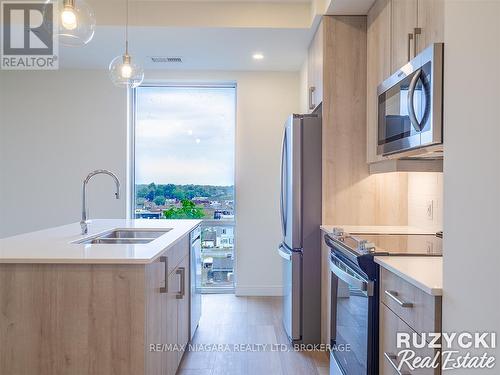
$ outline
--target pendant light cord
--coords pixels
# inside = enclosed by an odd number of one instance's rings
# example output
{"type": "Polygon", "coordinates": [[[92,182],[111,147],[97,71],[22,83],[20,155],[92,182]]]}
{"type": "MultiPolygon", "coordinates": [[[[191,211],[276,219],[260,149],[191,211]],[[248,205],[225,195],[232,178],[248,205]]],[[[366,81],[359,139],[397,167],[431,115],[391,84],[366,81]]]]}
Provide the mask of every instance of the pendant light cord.
{"type": "Polygon", "coordinates": [[[129,0],[126,0],[126,30],[125,34],[126,38],[125,47],[125,54],[128,55],[128,33],[129,15],[129,0]]]}

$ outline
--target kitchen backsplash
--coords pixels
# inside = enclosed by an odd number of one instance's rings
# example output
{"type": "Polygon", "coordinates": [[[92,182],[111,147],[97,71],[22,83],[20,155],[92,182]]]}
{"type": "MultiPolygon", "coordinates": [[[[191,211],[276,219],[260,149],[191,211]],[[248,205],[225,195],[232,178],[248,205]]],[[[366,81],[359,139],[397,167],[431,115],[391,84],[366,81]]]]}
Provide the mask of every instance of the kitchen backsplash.
{"type": "Polygon", "coordinates": [[[443,229],[443,173],[414,173],[408,173],[408,225],[430,230],[437,231],[443,229]]]}

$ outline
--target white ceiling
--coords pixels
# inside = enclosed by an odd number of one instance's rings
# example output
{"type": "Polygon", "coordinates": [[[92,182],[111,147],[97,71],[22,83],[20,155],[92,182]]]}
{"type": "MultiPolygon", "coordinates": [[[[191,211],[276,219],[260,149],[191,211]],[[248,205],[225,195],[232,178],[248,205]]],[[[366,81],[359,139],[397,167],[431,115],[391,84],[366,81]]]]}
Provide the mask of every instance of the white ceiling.
{"type": "MultiPolygon", "coordinates": [[[[297,0],[274,0],[270,1],[254,0],[184,0],[180,2],[176,0],[132,0],[130,5],[131,17],[130,38],[130,54],[147,69],[240,70],[298,71],[307,56],[307,49],[320,16],[307,5],[311,1],[297,0]],[[183,63],[165,63],[155,64],[150,61],[151,56],[169,56],[182,57],[183,63]],[[251,56],[257,52],[264,54],[264,60],[254,61],[251,56]],[[233,2],[232,7],[223,4],[233,2]],[[208,8],[196,4],[207,4],[208,8]],[[253,6],[254,1],[260,5],[253,6]]],[[[125,0],[90,0],[98,21],[94,38],[88,45],[82,48],[69,48],[60,46],[60,68],[106,69],[111,59],[124,53],[124,16],[117,6],[119,2],[124,4],[125,0]]],[[[365,14],[375,0],[325,0],[325,7],[328,3],[328,14],[365,14]]]]}
{"type": "Polygon", "coordinates": [[[363,15],[367,14],[369,10],[375,1],[376,0],[331,0],[330,4],[327,10],[327,14],[336,15],[363,15]]]}
{"type": "MultiPolygon", "coordinates": [[[[213,70],[252,70],[295,71],[299,70],[305,58],[312,31],[308,29],[290,29],[198,28],[151,28],[135,27],[130,30],[130,54],[147,69],[182,69],[213,70]],[[150,62],[149,56],[176,56],[183,58],[183,64],[154,64],[150,62]],[[260,51],[264,56],[264,60],[254,61],[251,55],[260,51]]],[[[60,48],[60,68],[84,68],[95,69],[106,68],[113,57],[124,53],[124,33],[121,27],[98,27],[91,43],[82,48],[60,48]]]]}

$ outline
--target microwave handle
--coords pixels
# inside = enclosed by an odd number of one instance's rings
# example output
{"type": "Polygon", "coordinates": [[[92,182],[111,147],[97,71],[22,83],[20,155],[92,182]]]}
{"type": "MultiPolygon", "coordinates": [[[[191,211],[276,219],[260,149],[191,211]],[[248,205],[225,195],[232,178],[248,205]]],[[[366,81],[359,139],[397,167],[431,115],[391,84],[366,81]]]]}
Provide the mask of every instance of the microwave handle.
{"type": "Polygon", "coordinates": [[[412,125],[417,132],[421,132],[421,125],[418,120],[415,113],[414,104],[414,95],[417,83],[420,78],[422,73],[422,69],[418,69],[415,73],[410,83],[408,93],[408,98],[407,102],[408,110],[410,121],[412,125]]]}

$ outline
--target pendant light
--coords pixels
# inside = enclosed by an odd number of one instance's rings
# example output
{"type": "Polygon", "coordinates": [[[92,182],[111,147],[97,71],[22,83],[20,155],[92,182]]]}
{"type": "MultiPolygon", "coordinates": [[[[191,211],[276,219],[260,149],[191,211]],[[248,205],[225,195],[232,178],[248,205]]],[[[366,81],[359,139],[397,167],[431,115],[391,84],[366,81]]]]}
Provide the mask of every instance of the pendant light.
{"type": "Polygon", "coordinates": [[[85,45],[91,41],[94,35],[96,23],[95,15],[92,10],[84,0],[62,0],[62,5],[59,6],[60,11],[58,15],[59,19],[58,33],[59,41],[62,45],[73,47],[79,47],[85,45]]]}
{"type": "Polygon", "coordinates": [[[134,62],[128,51],[128,34],[129,12],[129,1],[127,0],[126,3],[126,21],[125,44],[125,53],[114,58],[109,65],[109,73],[111,80],[115,86],[129,88],[134,88],[139,86],[142,82],[144,78],[144,72],[142,67],[134,62]]]}

